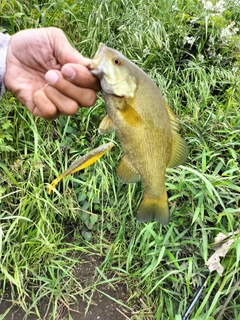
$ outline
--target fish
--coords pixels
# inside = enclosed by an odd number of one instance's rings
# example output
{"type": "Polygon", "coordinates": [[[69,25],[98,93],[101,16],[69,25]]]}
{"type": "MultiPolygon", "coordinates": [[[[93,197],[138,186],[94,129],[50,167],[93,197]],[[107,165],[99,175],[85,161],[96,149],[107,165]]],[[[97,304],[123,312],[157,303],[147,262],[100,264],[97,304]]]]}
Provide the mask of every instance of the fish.
{"type": "Polygon", "coordinates": [[[159,89],[151,78],[140,68],[121,53],[113,48],[108,47],[104,44],[100,43],[96,53],[92,59],[88,67],[92,75],[96,76],[100,81],[102,92],[107,114],[103,119],[99,126],[98,131],[102,134],[110,133],[115,131],[123,150],[123,156],[117,168],[117,174],[120,180],[125,183],[135,183],[141,180],[143,181],[144,190],[141,202],[136,213],[136,219],[140,222],[155,221],[164,225],[169,224],[170,216],[168,202],[168,198],[165,185],[165,176],[167,167],[174,167],[179,165],[186,161],[188,154],[188,148],[186,143],[179,133],[179,125],[175,115],[163,98],[159,89]]]}
{"type": "Polygon", "coordinates": [[[65,177],[69,175],[77,172],[81,170],[90,166],[99,159],[114,146],[114,142],[110,142],[101,145],[98,147],[92,150],[77,160],[65,171],[58,177],[52,181],[52,182],[49,186],[48,190],[48,194],[51,194],[51,192],[61,180],[65,177]]]}

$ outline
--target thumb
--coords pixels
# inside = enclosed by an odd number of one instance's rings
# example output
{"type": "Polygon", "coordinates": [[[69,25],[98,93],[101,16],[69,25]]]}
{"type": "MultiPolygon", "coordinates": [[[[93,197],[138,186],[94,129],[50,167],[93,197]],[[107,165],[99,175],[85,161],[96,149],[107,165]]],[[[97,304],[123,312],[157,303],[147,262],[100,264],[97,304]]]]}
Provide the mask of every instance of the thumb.
{"type": "Polygon", "coordinates": [[[86,58],[82,55],[75,49],[72,46],[68,40],[66,36],[62,30],[57,28],[51,27],[50,29],[49,27],[50,36],[53,40],[54,49],[54,54],[56,58],[61,65],[63,65],[67,63],[75,63],[87,66],[90,64],[91,59],[86,58]]]}

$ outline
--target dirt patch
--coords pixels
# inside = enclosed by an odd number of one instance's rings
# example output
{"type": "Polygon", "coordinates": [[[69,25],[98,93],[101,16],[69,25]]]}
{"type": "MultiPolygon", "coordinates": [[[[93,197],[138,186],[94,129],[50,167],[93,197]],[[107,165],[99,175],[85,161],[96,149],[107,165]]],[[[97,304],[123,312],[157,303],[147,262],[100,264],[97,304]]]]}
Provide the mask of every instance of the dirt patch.
{"type": "MultiPolygon", "coordinates": [[[[111,282],[111,285],[107,284],[99,284],[92,294],[90,305],[79,296],[76,296],[77,301],[68,308],[64,303],[58,305],[57,315],[54,320],[62,320],[69,319],[69,313],[73,320],[125,320],[130,318],[131,314],[121,303],[126,304],[128,297],[127,289],[125,284],[111,282]]],[[[95,255],[89,255],[87,254],[81,257],[81,262],[75,268],[73,272],[75,277],[81,285],[81,287],[86,288],[86,293],[88,293],[87,288],[92,286],[96,281],[99,274],[96,273],[96,268],[101,264],[102,260],[101,258],[95,255]]],[[[8,298],[7,292],[5,296],[0,303],[0,320],[2,315],[10,308],[9,312],[5,315],[4,320],[20,320],[24,319],[31,320],[48,320],[52,318],[47,311],[47,306],[50,301],[41,301],[39,308],[41,317],[40,319],[37,315],[32,315],[26,316],[25,312],[17,306],[17,301],[14,305],[8,298]]]]}

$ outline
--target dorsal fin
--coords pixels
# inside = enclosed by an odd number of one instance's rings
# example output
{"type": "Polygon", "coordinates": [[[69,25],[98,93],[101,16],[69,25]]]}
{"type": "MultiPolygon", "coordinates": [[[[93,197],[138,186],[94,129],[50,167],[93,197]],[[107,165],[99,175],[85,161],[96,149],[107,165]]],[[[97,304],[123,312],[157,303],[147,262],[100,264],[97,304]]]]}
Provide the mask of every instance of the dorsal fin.
{"type": "Polygon", "coordinates": [[[185,162],[188,156],[188,148],[186,143],[184,139],[177,133],[173,131],[172,132],[172,151],[170,160],[168,164],[168,167],[175,167],[185,162]]]}
{"type": "Polygon", "coordinates": [[[175,167],[185,162],[188,156],[188,148],[186,143],[184,139],[178,134],[179,128],[178,120],[177,119],[170,107],[168,106],[166,102],[165,103],[166,109],[168,113],[172,128],[172,151],[170,160],[168,164],[168,167],[175,167]]]}
{"type": "Polygon", "coordinates": [[[170,120],[172,127],[172,129],[176,132],[180,131],[179,130],[179,124],[177,119],[175,115],[171,109],[165,101],[163,102],[165,102],[165,106],[170,120]]]}

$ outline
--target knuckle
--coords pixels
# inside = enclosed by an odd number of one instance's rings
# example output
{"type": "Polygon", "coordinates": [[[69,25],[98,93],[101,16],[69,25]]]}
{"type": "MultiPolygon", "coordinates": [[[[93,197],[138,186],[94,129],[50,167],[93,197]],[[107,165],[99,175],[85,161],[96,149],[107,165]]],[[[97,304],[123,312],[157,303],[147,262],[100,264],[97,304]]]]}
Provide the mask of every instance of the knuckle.
{"type": "Polygon", "coordinates": [[[47,119],[53,119],[56,117],[57,111],[56,107],[53,104],[46,96],[42,90],[39,90],[33,94],[33,102],[35,106],[34,107],[32,111],[32,113],[34,116],[38,116],[47,119]]]}

